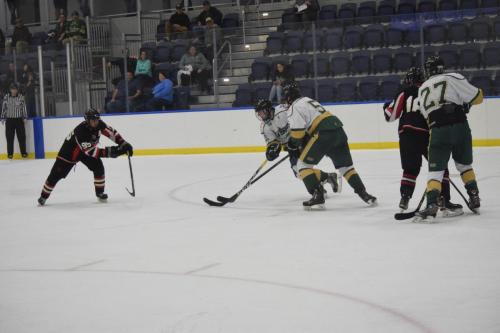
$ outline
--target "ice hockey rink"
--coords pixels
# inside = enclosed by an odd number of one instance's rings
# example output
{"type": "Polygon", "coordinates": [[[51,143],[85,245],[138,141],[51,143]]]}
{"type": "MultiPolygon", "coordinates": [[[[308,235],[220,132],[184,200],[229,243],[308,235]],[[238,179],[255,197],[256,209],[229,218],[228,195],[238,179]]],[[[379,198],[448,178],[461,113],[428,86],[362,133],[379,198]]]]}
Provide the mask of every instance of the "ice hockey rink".
{"type": "MultiPolygon", "coordinates": [[[[97,203],[93,194],[93,177],[81,163],[59,184],[44,208],[34,205],[54,160],[0,161],[0,332],[86,332],[230,333],[423,332],[500,332],[500,148],[475,148],[475,165],[482,201],[482,215],[476,216],[465,210],[465,216],[439,220],[434,224],[416,224],[408,221],[398,222],[393,219],[399,199],[400,164],[397,150],[353,151],[355,165],[370,192],[379,198],[379,206],[371,208],[366,206],[345,183],[341,194],[329,194],[326,211],[305,212],[300,202],[308,198],[302,183],[293,178],[288,162],[282,164],[242,194],[237,201],[220,208],[207,206],[201,198],[232,195],[241,188],[262,161],[264,154],[247,154],[133,157],[137,196],[133,199],[124,189],[131,186],[127,159],[106,160],[108,204],[97,203]]],[[[416,206],[424,188],[426,173],[424,168],[410,208],[416,206]]],[[[453,181],[463,188],[455,167],[450,167],[453,181]]],[[[333,171],[331,162],[324,160],[321,165],[328,171],[333,171]]],[[[452,190],[452,201],[463,204],[461,198],[452,190]]]]}

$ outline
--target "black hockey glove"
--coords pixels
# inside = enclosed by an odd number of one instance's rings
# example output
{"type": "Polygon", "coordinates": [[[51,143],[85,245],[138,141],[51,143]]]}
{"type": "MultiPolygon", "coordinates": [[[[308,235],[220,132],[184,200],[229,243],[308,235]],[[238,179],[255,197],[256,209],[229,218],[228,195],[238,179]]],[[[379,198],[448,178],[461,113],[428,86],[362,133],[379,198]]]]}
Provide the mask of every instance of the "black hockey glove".
{"type": "Polygon", "coordinates": [[[266,151],[266,157],[268,161],[272,161],[276,159],[279,155],[281,150],[281,144],[278,142],[275,141],[268,144],[266,151]]]}
{"type": "Polygon", "coordinates": [[[123,154],[120,150],[119,147],[120,146],[109,146],[104,148],[103,152],[101,157],[110,158],[115,158],[123,154]]]}
{"type": "Polygon", "coordinates": [[[128,154],[129,156],[133,156],[133,147],[128,142],[124,141],[119,147],[120,151],[121,151],[125,154],[128,154]]]}

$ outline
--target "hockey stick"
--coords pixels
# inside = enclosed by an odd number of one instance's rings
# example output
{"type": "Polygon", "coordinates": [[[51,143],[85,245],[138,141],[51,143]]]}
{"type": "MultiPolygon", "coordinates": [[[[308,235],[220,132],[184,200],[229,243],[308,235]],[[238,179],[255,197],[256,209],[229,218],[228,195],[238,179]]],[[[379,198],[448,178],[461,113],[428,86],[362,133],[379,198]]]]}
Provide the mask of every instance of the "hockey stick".
{"type": "Polygon", "coordinates": [[[480,213],[475,209],[470,206],[469,203],[465,197],[460,190],[451,179],[449,181],[458,193],[462,198],[466,204],[466,205],[473,213],[478,214],[480,213]]]}
{"type": "MultiPolygon", "coordinates": [[[[213,201],[207,198],[203,198],[203,201],[209,205],[212,206],[217,206],[219,207],[224,205],[230,200],[225,201],[219,200],[219,197],[217,197],[217,200],[222,201],[222,202],[213,201]]],[[[267,163],[267,159],[263,161],[245,185],[246,186],[251,182],[267,163]]]]}
{"type": "Polygon", "coordinates": [[[272,166],[258,177],[256,179],[255,177],[265,164],[264,162],[249,180],[243,187],[242,189],[232,196],[228,198],[220,196],[216,197],[218,201],[213,201],[204,197],[203,200],[204,202],[211,206],[221,207],[230,202],[234,202],[238,198],[241,193],[249,187],[256,182],[289,157],[289,155],[287,155],[272,166]]]}
{"type": "Polygon", "coordinates": [[[417,207],[414,211],[406,213],[396,213],[393,217],[397,220],[404,220],[409,219],[415,216],[416,212],[418,212],[420,209],[423,203],[426,196],[426,191],[424,191],[424,192],[417,207]]]}
{"type": "Polygon", "coordinates": [[[245,190],[260,179],[285,160],[290,156],[288,155],[283,158],[277,162],[267,170],[258,177],[257,178],[252,180],[252,179],[239,191],[235,194],[229,198],[223,197],[224,196],[219,196],[218,195],[217,200],[221,202],[234,202],[243,191],[245,190]]]}
{"type": "Polygon", "coordinates": [[[127,192],[133,197],[135,197],[135,187],[133,173],[131,161],[131,157],[128,153],[128,160],[130,173],[132,188],[132,192],[129,191],[128,188],[126,188],[127,192]]]}

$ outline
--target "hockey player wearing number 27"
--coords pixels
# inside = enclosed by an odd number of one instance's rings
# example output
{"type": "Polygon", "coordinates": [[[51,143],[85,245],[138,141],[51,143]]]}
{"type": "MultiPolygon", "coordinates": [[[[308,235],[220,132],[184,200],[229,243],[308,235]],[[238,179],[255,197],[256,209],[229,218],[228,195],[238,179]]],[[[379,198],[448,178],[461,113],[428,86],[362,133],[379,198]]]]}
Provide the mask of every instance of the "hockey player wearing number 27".
{"type": "Polygon", "coordinates": [[[420,108],[429,125],[430,131],[429,154],[428,158],[429,164],[429,173],[427,187],[427,207],[422,211],[416,213],[416,220],[432,220],[436,215],[438,208],[437,203],[441,190],[441,181],[449,159],[451,155],[460,174],[469,196],[468,207],[477,213],[480,206],[479,192],[474,171],[472,167],[473,158],[472,139],[471,131],[467,119],[467,114],[471,106],[483,103],[483,93],[481,89],[470,84],[463,75],[456,73],[444,73],[444,64],[441,58],[433,56],[427,59],[425,66],[428,77],[419,89],[420,108]]]}
{"type": "Polygon", "coordinates": [[[119,133],[100,119],[100,115],[98,111],[94,109],[89,109],[85,114],[85,120],[76,127],[67,137],[59,151],[56,160],[44,185],[38,202],[40,206],[43,206],[56,185],[58,181],[66,177],[70,171],[78,162],[82,162],[87,168],[93,172],[94,176],[95,193],[99,201],[104,202],[109,198],[104,192],[105,182],[105,172],[103,163],[101,158],[115,158],[124,154],[133,155],[133,149],[131,145],[123,139],[119,133]],[[99,148],[98,145],[101,133],[118,145],[103,148],[99,148]]]}
{"type": "MultiPolygon", "coordinates": [[[[384,103],[384,114],[386,121],[391,122],[399,119],[398,131],[399,135],[399,146],[401,163],[403,170],[403,176],[401,180],[400,190],[401,198],[399,206],[402,210],[408,209],[409,201],[413,195],[415,188],[417,178],[420,172],[422,161],[422,157],[428,159],[429,129],[426,120],[420,112],[418,94],[418,90],[424,81],[424,75],[420,68],[413,67],[408,70],[404,77],[402,86],[393,101],[384,103]]],[[[463,214],[462,205],[450,203],[450,192],[449,173],[446,168],[442,183],[442,196],[440,204],[443,216],[455,216],[463,214]]]]}
{"type": "Polygon", "coordinates": [[[312,193],[312,198],[302,203],[305,209],[322,208],[325,202],[321,182],[327,180],[328,174],[313,167],[318,164],[325,155],[331,159],[335,167],[364,202],[372,206],[376,204],[376,198],[368,193],[360,177],[354,168],[352,159],[348,145],[348,140],[340,119],[324,109],[318,102],[308,97],[302,97],[296,82],[292,82],[284,86],[283,90],[286,101],[289,105],[290,140],[288,142],[288,151],[298,150],[300,154],[297,164],[299,176],[303,181],[309,193],[312,193]],[[305,145],[303,141],[307,134],[310,138],[305,145]]]}

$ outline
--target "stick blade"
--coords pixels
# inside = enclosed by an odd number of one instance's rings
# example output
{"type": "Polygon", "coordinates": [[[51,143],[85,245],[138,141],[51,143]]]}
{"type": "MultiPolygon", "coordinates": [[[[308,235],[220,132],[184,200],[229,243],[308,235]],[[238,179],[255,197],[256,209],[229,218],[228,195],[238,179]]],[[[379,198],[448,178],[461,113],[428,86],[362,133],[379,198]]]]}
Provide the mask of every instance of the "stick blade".
{"type": "Polygon", "coordinates": [[[232,203],[233,202],[237,199],[238,195],[236,194],[228,198],[226,197],[221,196],[217,196],[217,200],[221,202],[227,203],[230,202],[232,203]]]}
{"type": "Polygon", "coordinates": [[[203,198],[203,201],[209,205],[209,206],[220,207],[225,205],[227,203],[221,202],[219,202],[213,201],[207,198],[203,198]]]}
{"type": "Polygon", "coordinates": [[[403,213],[396,213],[394,216],[395,219],[398,220],[404,220],[409,219],[414,217],[416,212],[414,210],[413,212],[403,213]]]}

